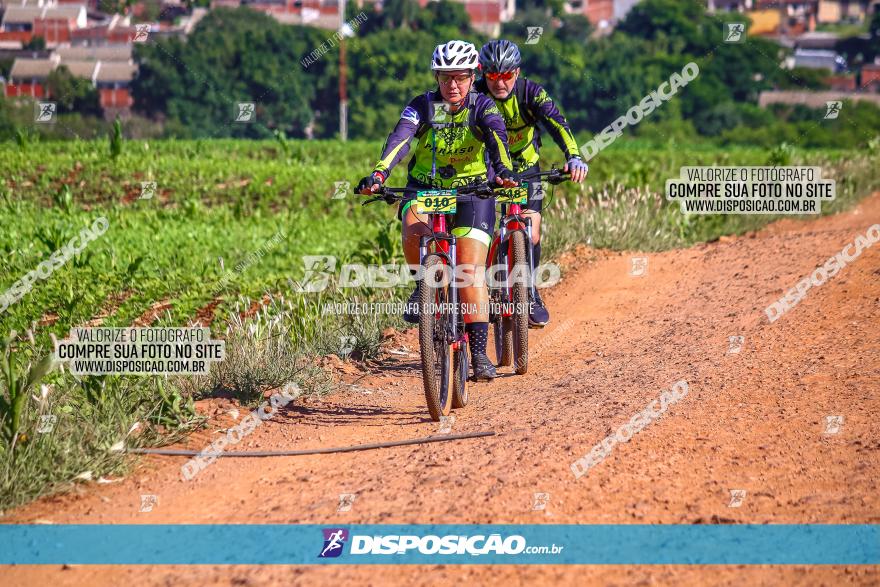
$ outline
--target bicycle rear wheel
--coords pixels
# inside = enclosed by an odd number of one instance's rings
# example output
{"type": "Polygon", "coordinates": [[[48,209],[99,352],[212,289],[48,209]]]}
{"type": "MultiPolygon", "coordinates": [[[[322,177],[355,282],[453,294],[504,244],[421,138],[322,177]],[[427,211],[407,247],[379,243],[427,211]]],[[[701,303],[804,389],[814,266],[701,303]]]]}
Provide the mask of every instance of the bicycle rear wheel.
{"type": "MultiPolygon", "coordinates": [[[[506,299],[505,292],[506,286],[492,288],[490,285],[490,300],[496,310],[490,313],[490,321],[492,328],[496,362],[496,366],[510,366],[513,362],[513,342],[512,323],[509,317],[503,316],[502,300],[506,299]]],[[[492,266],[506,265],[506,254],[502,253],[502,247],[499,246],[492,262],[492,266]]],[[[497,275],[493,278],[498,279],[497,275]]]]}
{"type": "Polygon", "coordinates": [[[438,270],[444,263],[443,258],[436,254],[428,254],[423,261],[424,275],[419,294],[419,328],[420,350],[424,389],[429,412],[434,421],[439,421],[441,416],[447,416],[451,411],[455,374],[452,343],[448,342],[449,322],[457,317],[448,307],[450,284],[440,285],[443,279],[443,272],[438,270]]]}

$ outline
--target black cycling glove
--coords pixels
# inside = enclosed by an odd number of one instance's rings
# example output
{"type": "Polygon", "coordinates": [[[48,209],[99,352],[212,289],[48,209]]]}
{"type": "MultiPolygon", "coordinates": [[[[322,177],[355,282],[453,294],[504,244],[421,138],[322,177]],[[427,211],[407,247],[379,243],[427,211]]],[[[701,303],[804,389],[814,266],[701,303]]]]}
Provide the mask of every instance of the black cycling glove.
{"type": "Polygon", "coordinates": [[[512,171],[508,169],[503,169],[498,175],[499,178],[506,181],[511,181],[519,183],[519,176],[512,171]]]}
{"type": "Polygon", "coordinates": [[[370,190],[371,186],[377,185],[381,187],[386,177],[381,172],[375,172],[370,175],[361,179],[357,187],[356,192],[360,194],[364,190],[370,190]]]}

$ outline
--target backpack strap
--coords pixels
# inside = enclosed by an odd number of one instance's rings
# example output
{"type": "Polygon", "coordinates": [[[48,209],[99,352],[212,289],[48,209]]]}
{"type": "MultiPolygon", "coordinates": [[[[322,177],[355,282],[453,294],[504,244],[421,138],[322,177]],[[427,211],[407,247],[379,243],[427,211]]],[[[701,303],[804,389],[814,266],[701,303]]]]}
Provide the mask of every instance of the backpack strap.
{"type": "MultiPolygon", "coordinates": [[[[430,120],[426,121],[420,121],[419,127],[414,135],[416,139],[420,138],[430,129],[432,125],[430,120]]],[[[430,91],[429,91],[424,94],[427,105],[428,111],[428,115],[430,118],[430,109],[431,101],[429,97],[430,91]]]]}
{"type": "Polygon", "coordinates": [[[468,104],[469,112],[468,125],[471,132],[478,140],[483,141],[483,133],[480,129],[477,123],[476,101],[478,95],[476,91],[472,90],[468,96],[468,104]]]}

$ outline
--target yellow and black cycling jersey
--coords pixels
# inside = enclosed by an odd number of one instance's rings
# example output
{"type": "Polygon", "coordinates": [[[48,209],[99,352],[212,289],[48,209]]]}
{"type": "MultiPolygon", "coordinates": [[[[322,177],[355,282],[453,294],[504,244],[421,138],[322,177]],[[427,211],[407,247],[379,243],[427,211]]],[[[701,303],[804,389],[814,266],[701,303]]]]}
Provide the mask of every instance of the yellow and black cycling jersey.
{"type": "Polygon", "coordinates": [[[385,143],[381,157],[373,169],[386,176],[409,153],[411,139],[416,138],[415,150],[408,167],[408,180],[439,187],[454,187],[486,180],[506,170],[512,170],[504,121],[493,101],[482,94],[472,91],[466,97],[463,105],[455,112],[450,112],[438,90],[434,90],[416,97],[404,109],[397,124],[385,143]]]}
{"type": "Polygon", "coordinates": [[[541,85],[520,76],[507,98],[501,99],[493,98],[489,90],[485,79],[481,79],[474,85],[477,91],[493,99],[506,125],[508,142],[515,172],[520,172],[538,163],[541,144],[538,123],[542,123],[553,139],[568,159],[574,156],[580,156],[578,146],[565,118],[541,85]]]}

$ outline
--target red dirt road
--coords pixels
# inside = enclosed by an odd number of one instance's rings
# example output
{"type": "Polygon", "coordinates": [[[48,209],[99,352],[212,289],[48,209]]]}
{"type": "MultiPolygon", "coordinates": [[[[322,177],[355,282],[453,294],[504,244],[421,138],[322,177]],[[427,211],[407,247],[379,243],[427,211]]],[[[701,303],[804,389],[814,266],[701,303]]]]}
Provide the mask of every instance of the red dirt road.
{"type": "MultiPolygon", "coordinates": [[[[531,331],[531,364],[527,376],[506,375],[491,383],[471,384],[471,405],[456,412],[452,432],[495,430],[495,437],[346,454],[264,459],[221,459],[189,483],[180,478],[181,457],[147,457],[134,476],[116,485],[85,485],[78,494],[45,499],[6,516],[3,522],[113,523],[673,523],[880,523],[880,243],[870,248],[772,324],[763,309],[880,219],[880,193],[846,214],[809,221],[783,220],[756,234],[659,254],[613,253],[583,249],[564,258],[565,278],[544,295],[554,319],[543,331],[531,331]],[[689,394],[578,480],[569,466],[679,380],[688,381],[689,394]],[[631,256],[648,257],[647,276],[629,274],[631,256]],[[139,512],[140,494],[156,494],[159,504],[150,512],[139,512]],[[350,512],[336,511],[341,493],[357,494],[350,512]],[[533,510],[534,493],[549,493],[546,510],[533,510]],[[741,352],[729,353],[729,336],[744,336],[741,352]],[[746,491],[740,507],[730,507],[732,488],[746,491]]],[[[184,566],[122,567],[5,567],[3,585],[393,585],[432,585],[463,580],[469,584],[544,585],[752,585],[878,585],[878,567],[485,566],[455,567],[434,565],[396,567],[184,566]]],[[[439,426],[427,417],[416,356],[389,355],[385,363],[339,394],[290,406],[243,441],[236,449],[314,448],[436,435],[439,426]]],[[[228,418],[187,445],[199,449],[216,436],[228,418]]],[[[394,345],[418,349],[414,330],[395,338],[394,345]]]]}

